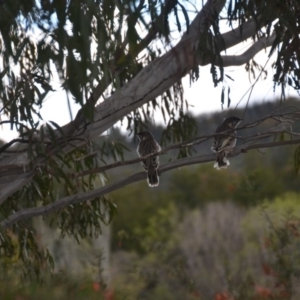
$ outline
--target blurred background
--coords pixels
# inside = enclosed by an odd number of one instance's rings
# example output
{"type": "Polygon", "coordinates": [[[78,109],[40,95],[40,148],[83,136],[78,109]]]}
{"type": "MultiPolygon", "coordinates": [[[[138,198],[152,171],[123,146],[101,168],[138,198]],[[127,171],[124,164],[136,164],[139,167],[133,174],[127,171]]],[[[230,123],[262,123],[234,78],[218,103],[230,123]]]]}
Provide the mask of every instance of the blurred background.
{"type": "MultiPolygon", "coordinates": [[[[74,0],[8,1],[0,0],[0,79],[1,108],[0,147],[6,142],[14,144],[1,153],[1,161],[22,151],[12,141],[19,136],[31,138],[39,159],[45,156],[47,164],[37,166],[34,180],[12,195],[0,208],[0,222],[24,209],[44,206],[68,196],[95,189],[144,170],[140,163],[119,167],[91,177],[72,175],[117,161],[137,158],[137,131],[150,130],[163,148],[197,136],[211,135],[227,116],[243,117],[243,124],[247,124],[278,111],[299,110],[300,69],[299,1],[228,1],[213,26],[201,38],[198,49],[202,60],[213,63],[194,69],[157,99],[133,111],[94,141],[85,140],[86,145],[67,155],[57,149],[55,159],[50,154],[43,138],[48,121],[59,131],[59,127],[71,122],[82,107],[85,123],[95,120],[88,104],[104,101],[121,87],[126,85],[147,65],[175,46],[206,1],[108,1],[74,0]],[[239,25],[250,18],[264,20],[266,28],[258,29],[254,37],[221,53],[209,40],[235,28],[243,32],[239,25]],[[259,38],[267,37],[274,29],[277,37],[271,49],[262,50],[245,65],[216,69],[215,62],[223,55],[241,56],[259,38]],[[104,89],[98,99],[94,99],[93,91],[96,86],[104,89]],[[149,32],[152,43],[141,43],[149,32]]],[[[184,167],[163,173],[158,188],[149,188],[146,179],[126,186],[108,195],[73,205],[45,216],[22,220],[8,229],[0,228],[0,299],[25,300],[29,299],[172,300],[227,300],[300,299],[300,188],[298,171],[300,167],[300,146],[292,145],[250,151],[231,158],[228,169],[217,171],[213,162],[184,167]]],[[[161,165],[179,157],[211,154],[212,139],[190,149],[173,150],[159,157],[161,165]]],[[[266,130],[275,125],[274,120],[267,119],[259,126],[238,131],[244,137],[266,130]]],[[[277,141],[288,140],[292,137],[287,133],[270,138],[277,141]]],[[[55,134],[50,138],[50,146],[60,147],[55,134]]],[[[292,131],[299,132],[300,123],[294,122],[292,131]]],[[[9,173],[12,163],[0,167],[9,173]]],[[[13,178],[8,176],[3,188],[13,178]]],[[[26,166],[18,166],[21,174],[26,166]]],[[[27,155],[32,156],[30,144],[27,155]]]]}
{"type": "MultiPolygon", "coordinates": [[[[182,168],[162,174],[158,188],[149,188],[145,180],[130,185],[109,195],[110,200],[117,205],[117,214],[109,225],[101,226],[102,234],[96,238],[74,240],[65,236],[56,228],[46,226],[42,219],[36,218],[35,223],[40,247],[48,249],[53,259],[55,276],[48,282],[45,277],[43,287],[16,285],[16,276],[10,276],[18,272],[18,252],[7,261],[7,269],[3,274],[6,284],[1,288],[0,295],[11,295],[11,299],[59,299],[64,299],[72,294],[75,299],[213,299],[217,300],[232,299],[300,299],[299,277],[300,273],[300,192],[299,177],[296,173],[294,156],[298,146],[287,146],[269,149],[253,150],[230,159],[230,166],[217,172],[212,162],[182,168]]],[[[244,123],[250,123],[279,108],[276,102],[267,102],[239,110],[228,111],[228,115],[244,116],[244,123]]],[[[197,115],[197,136],[212,134],[222,121],[224,113],[197,115]]],[[[125,144],[128,149],[125,154],[126,159],[136,158],[137,140],[124,135],[115,127],[106,138],[125,144]]],[[[139,163],[108,171],[107,175],[112,179],[128,176],[142,169],[139,163]]],[[[193,155],[210,153],[211,140],[194,149],[193,155]]],[[[159,142],[164,128],[148,124],[148,128],[159,142]]],[[[282,102],[281,108],[299,105],[297,98],[282,102]]],[[[161,155],[161,164],[167,162],[172,155],[161,155]]],[[[268,122],[264,122],[259,129],[271,127],[268,122]]],[[[295,123],[293,128],[296,132],[300,125],[295,123]]],[[[250,129],[240,134],[252,134],[250,129]]]]}

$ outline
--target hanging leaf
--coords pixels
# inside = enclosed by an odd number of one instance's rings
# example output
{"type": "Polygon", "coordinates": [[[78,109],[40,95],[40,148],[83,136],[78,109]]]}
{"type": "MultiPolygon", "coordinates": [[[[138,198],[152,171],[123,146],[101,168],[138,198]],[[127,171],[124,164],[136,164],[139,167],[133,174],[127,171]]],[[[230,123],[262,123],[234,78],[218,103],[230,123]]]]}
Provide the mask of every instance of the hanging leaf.
{"type": "Polygon", "coordinates": [[[223,85],[221,95],[221,107],[223,111],[224,100],[224,96],[225,88],[223,85]]]}
{"type": "Polygon", "coordinates": [[[231,77],[229,75],[225,74],[226,77],[233,81],[235,80],[231,77]]]}
{"type": "MultiPolygon", "coordinates": [[[[189,29],[190,23],[188,14],[184,6],[179,2],[176,3],[181,7],[185,20],[187,28],[186,32],[187,34],[189,33],[189,29]]],[[[178,30],[180,31],[179,27],[178,30]]],[[[175,7],[176,9],[176,6],[175,7]]]]}

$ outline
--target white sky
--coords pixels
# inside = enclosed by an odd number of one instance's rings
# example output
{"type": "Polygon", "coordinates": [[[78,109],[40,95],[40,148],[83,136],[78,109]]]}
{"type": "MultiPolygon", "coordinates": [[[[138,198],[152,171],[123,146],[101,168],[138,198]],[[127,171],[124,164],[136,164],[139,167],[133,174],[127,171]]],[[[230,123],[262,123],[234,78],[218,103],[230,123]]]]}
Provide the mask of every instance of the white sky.
{"type": "MultiPolygon", "coordinates": [[[[271,65],[273,61],[272,58],[266,66],[267,76],[263,75],[257,81],[245,71],[245,65],[237,67],[226,67],[224,73],[228,75],[235,81],[232,81],[224,76],[225,80],[225,84],[220,83],[215,89],[210,72],[210,66],[205,66],[200,69],[200,79],[190,87],[188,78],[184,78],[185,92],[186,97],[191,105],[194,105],[194,109],[191,109],[192,112],[201,113],[221,111],[221,95],[222,87],[226,86],[225,95],[225,99],[223,108],[225,115],[227,108],[227,86],[230,86],[230,97],[231,101],[230,108],[232,109],[237,107],[240,108],[245,107],[249,98],[249,103],[250,105],[258,102],[261,103],[268,101],[279,101],[281,94],[281,88],[277,86],[274,93],[273,86],[273,80],[274,70],[271,65]],[[250,88],[255,83],[254,87],[250,96],[250,88]]],[[[263,66],[266,62],[268,58],[268,50],[257,54],[254,59],[263,66]]],[[[287,86],[286,89],[286,97],[300,97],[294,89],[287,86]]],[[[233,47],[233,53],[238,47],[233,47]]],[[[256,71],[256,76],[258,76],[260,72],[256,71]]]]}
{"type": "MultiPolygon", "coordinates": [[[[239,102],[238,108],[245,107],[250,92],[246,93],[255,81],[255,79],[249,77],[245,70],[245,66],[235,67],[229,67],[225,68],[225,73],[235,80],[232,81],[226,77],[224,84],[220,83],[215,89],[210,72],[210,65],[204,67],[200,67],[200,78],[190,86],[188,75],[183,79],[183,83],[185,92],[185,97],[191,106],[190,110],[193,114],[208,113],[217,111],[221,111],[221,95],[222,87],[230,86],[231,91],[230,93],[231,103],[230,108],[235,108],[239,102]]],[[[58,78],[53,78],[52,84],[56,92],[50,94],[45,102],[41,111],[41,114],[45,121],[51,120],[62,126],[70,121],[70,117],[65,92],[61,90],[58,78]]],[[[275,57],[271,59],[266,68],[268,75],[265,80],[263,75],[257,82],[253,90],[249,101],[250,105],[256,102],[262,103],[266,101],[277,101],[280,96],[280,87],[273,93],[273,71],[271,64],[275,57]]],[[[10,131],[10,125],[2,125],[0,128],[0,137],[6,141],[10,140],[17,137],[17,131],[10,131]]],[[[262,51],[255,56],[255,61],[264,66],[268,58],[269,49],[262,51]]],[[[227,50],[228,55],[234,54],[239,55],[247,49],[247,43],[240,45],[227,50]]],[[[293,96],[299,97],[296,91],[288,87],[286,89],[286,97],[293,96]]],[[[70,97],[73,117],[75,117],[77,112],[80,107],[72,102],[72,97],[70,97]]],[[[227,88],[225,91],[225,100],[223,112],[226,116],[227,104],[227,88]]],[[[227,25],[224,31],[228,31],[227,25]]]]}

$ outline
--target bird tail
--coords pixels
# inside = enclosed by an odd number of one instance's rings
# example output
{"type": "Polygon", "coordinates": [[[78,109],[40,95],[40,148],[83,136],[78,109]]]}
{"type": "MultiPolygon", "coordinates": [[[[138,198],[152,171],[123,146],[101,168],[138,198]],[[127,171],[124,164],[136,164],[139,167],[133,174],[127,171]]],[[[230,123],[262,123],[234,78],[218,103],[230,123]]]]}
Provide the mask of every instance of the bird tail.
{"type": "Polygon", "coordinates": [[[148,185],[151,187],[157,187],[159,184],[159,176],[158,178],[157,170],[153,167],[152,167],[148,169],[147,176],[148,185]]]}
{"type": "Polygon", "coordinates": [[[230,164],[229,160],[227,158],[226,152],[224,151],[217,153],[217,157],[216,160],[214,164],[214,168],[217,168],[215,169],[220,170],[221,168],[225,168],[226,169],[230,164]]]}

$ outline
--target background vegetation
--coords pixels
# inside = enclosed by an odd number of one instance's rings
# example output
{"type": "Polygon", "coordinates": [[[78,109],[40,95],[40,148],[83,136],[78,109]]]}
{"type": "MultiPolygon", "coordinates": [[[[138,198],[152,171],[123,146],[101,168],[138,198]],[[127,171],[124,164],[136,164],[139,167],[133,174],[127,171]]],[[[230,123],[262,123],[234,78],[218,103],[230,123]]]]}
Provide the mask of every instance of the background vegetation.
{"type": "MultiPolygon", "coordinates": [[[[226,170],[216,171],[211,163],[181,168],[161,177],[161,185],[155,189],[148,188],[146,180],[126,187],[109,195],[109,199],[117,205],[117,215],[108,229],[102,224],[103,240],[92,238],[78,239],[79,245],[71,238],[60,239],[61,231],[58,227],[45,227],[39,219],[35,220],[36,232],[39,236],[38,247],[49,249],[55,269],[35,269],[33,264],[27,264],[32,268],[31,279],[18,261],[22,246],[12,232],[10,238],[15,244],[11,256],[1,258],[1,282],[5,283],[0,293],[2,299],[65,299],[69,297],[76,299],[210,299],[220,300],[229,299],[298,299],[300,295],[299,281],[300,271],[300,203],[299,199],[300,191],[299,179],[294,168],[294,155],[296,145],[269,150],[253,151],[231,159],[231,166],[226,170]],[[104,252],[108,244],[110,251],[104,252]]],[[[198,130],[205,135],[214,130],[220,119],[220,114],[197,116],[198,130]],[[211,127],[204,126],[211,123],[211,127]]],[[[249,108],[245,116],[258,116],[270,110],[270,103],[249,108]]],[[[139,168],[139,164],[123,168],[122,174],[111,172],[109,176],[127,176],[139,168]]],[[[135,157],[136,141],[128,141],[129,156],[135,157]]],[[[112,139],[121,140],[125,138],[116,130],[111,134],[112,139]]],[[[210,151],[209,143],[196,150],[200,152],[210,151]]],[[[297,100],[289,100],[282,105],[298,105],[297,100]]],[[[158,128],[151,128],[155,135],[162,131],[158,128]]],[[[233,114],[240,115],[244,112],[236,110],[233,114]]],[[[162,160],[169,160],[168,156],[162,156],[162,160]]]]}
{"type": "MultiPolygon", "coordinates": [[[[299,295],[297,282],[299,274],[298,239],[298,171],[300,167],[300,147],[282,147],[287,144],[300,144],[298,100],[282,103],[286,98],[286,87],[300,91],[300,8],[298,0],[206,0],[0,0],[0,125],[16,130],[19,137],[0,146],[0,280],[1,284],[0,297],[6,299],[58,298],[119,299],[259,299],[269,297],[276,299],[297,299],[299,295]],[[239,153],[241,147],[236,147],[228,171],[216,172],[211,163],[187,168],[183,166],[213,159],[210,140],[197,146],[179,144],[191,139],[196,142],[200,135],[213,134],[225,115],[193,116],[183,90],[182,78],[188,76],[191,84],[200,78],[200,66],[210,65],[212,85],[220,88],[220,106],[230,108],[231,87],[236,84],[226,68],[230,66],[242,66],[255,82],[246,93],[251,98],[252,90],[259,79],[267,78],[268,62],[272,67],[274,89],[279,86],[281,94],[281,105],[267,104],[244,110],[225,111],[244,118],[245,124],[269,115],[269,120],[241,132],[244,141],[248,134],[259,134],[278,123],[281,134],[266,138],[276,150],[259,150],[239,153]],[[161,183],[159,189],[149,189],[140,163],[124,167],[124,159],[136,158],[136,133],[149,127],[162,146],[180,147],[161,156],[161,162],[173,161],[161,165],[161,183]],[[54,107],[57,100],[56,114],[63,100],[69,109],[59,125],[53,116],[45,118],[43,114],[48,104],[54,107]],[[153,128],[148,121],[155,119],[158,113],[164,117],[165,125],[153,128]],[[255,61],[255,55],[266,50],[266,62],[263,67],[255,61]],[[114,126],[120,122],[127,126],[122,134],[114,126]],[[110,162],[118,162],[114,170],[106,171],[110,162]],[[183,167],[171,173],[171,165],[183,167]],[[240,52],[229,51],[235,46],[240,46],[240,52]],[[294,132],[287,132],[291,121],[294,132]],[[289,111],[281,108],[290,104],[289,111]]],[[[258,147],[253,139],[243,150],[258,147]]],[[[199,97],[201,101],[211,101],[211,97],[199,97]]]]}

